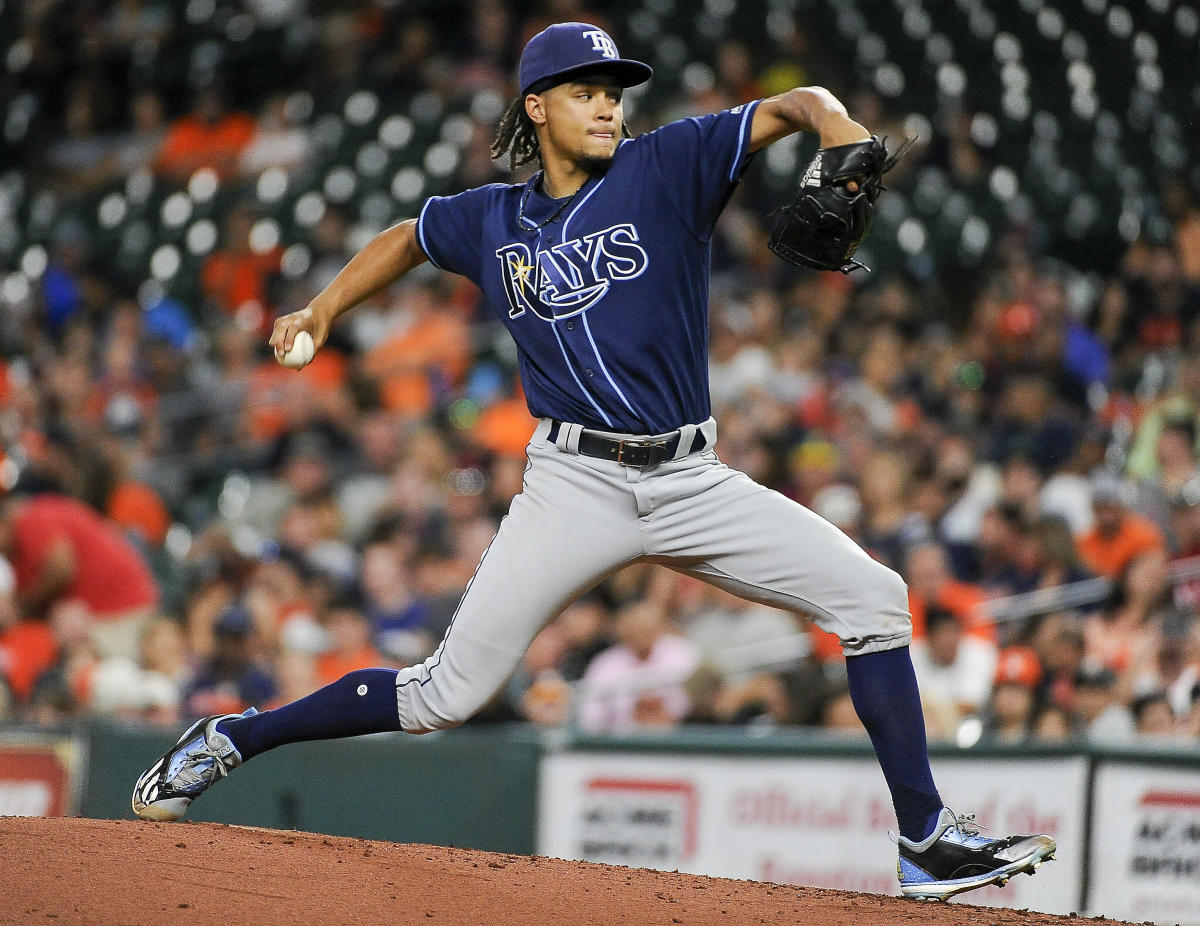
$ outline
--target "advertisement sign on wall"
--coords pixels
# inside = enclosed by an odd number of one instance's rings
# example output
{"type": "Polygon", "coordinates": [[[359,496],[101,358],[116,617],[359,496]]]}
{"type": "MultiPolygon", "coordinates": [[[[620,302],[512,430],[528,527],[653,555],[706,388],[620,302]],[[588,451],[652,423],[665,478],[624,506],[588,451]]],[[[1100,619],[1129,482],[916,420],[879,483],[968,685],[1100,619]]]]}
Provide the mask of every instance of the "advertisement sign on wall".
{"type": "Polygon", "coordinates": [[[77,809],[83,750],[81,744],[75,738],[0,739],[0,815],[37,816],[60,816],[75,813],[77,809]]]}
{"type": "Polygon", "coordinates": [[[1200,780],[1195,771],[1129,764],[1103,763],[1097,772],[1094,795],[1094,820],[1091,845],[1092,868],[1090,891],[1092,912],[1139,922],[1150,921],[1200,925],[1200,780]]]}
{"type": "MultiPolygon", "coordinates": [[[[541,772],[539,853],[560,857],[720,876],[897,895],[896,850],[885,834],[896,826],[890,799],[878,767],[870,759],[796,759],[571,753],[545,757],[541,772]]],[[[978,820],[998,833],[1051,832],[1059,839],[1059,860],[1044,868],[1035,879],[1015,878],[1006,887],[974,891],[970,902],[1067,914],[1079,909],[1087,763],[1078,758],[1040,760],[946,761],[934,766],[945,801],[957,810],[975,810],[978,820]]]]}

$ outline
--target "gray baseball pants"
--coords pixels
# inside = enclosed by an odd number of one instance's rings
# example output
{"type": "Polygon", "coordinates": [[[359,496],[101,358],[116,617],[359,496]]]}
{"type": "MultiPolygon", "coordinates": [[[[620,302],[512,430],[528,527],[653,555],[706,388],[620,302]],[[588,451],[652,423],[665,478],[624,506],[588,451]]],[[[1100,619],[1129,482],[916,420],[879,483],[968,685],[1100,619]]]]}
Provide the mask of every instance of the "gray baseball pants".
{"type": "MultiPolygon", "coordinates": [[[[801,505],[722,464],[713,450],[703,450],[643,469],[577,454],[579,426],[564,425],[551,444],[551,422],[543,419],[530,442],[524,484],[477,567],[441,644],[422,664],[401,670],[396,681],[399,718],[405,732],[422,733],[459,725],[488,703],[513,674],[534,636],[566,606],[607,577],[633,562],[651,561],[704,580],[746,599],[801,614],[838,636],[848,656],[905,647],[912,639],[905,584],[898,574],[873,559],[836,527],[801,505]]],[[[679,451],[692,447],[691,432],[699,429],[708,448],[715,442],[715,424],[689,426],[679,451]]]]}

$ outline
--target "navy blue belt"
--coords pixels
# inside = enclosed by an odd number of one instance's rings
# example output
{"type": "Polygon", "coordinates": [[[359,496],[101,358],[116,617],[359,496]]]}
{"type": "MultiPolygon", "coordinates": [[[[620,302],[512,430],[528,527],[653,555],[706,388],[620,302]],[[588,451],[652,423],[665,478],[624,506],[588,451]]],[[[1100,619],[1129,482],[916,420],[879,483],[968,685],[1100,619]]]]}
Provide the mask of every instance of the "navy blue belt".
{"type": "MultiPolygon", "coordinates": [[[[679,429],[671,433],[651,438],[636,437],[628,438],[610,437],[584,429],[579,436],[578,452],[589,457],[611,460],[625,466],[644,467],[656,465],[676,457],[682,433],[679,429]]],[[[707,439],[698,427],[694,432],[690,446],[680,457],[705,449],[707,439]]],[[[547,440],[555,442],[563,423],[553,419],[547,440]]]]}

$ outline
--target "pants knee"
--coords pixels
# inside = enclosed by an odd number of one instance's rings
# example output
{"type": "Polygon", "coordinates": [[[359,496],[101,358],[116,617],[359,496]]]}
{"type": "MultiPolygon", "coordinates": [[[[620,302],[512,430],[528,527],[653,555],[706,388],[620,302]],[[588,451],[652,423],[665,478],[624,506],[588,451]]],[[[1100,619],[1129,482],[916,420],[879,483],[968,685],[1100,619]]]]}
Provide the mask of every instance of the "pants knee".
{"type": "Polygon", "coordinates": [[[459,726],[488,704],[504,687],[519,663],[522,653],[500,648],[460,630],[454,633],[449,632],[439,649],[421,665],[401,670],[397,679],[397,708],[402,727],[406,732],[425,733],[459,726]]]}
{"type": "Polygon", "coordinates": [[[880,579],[882,589],[887,601],[902,610],[905,615],[909,615],[908,585],[898,572],[880,563],[879,568],[882,575],[880,579]]]}
{"type": "Polygon", "coordinates": [[[860,576],[863,593],[869,600],[872,606],[889,610],[897,608],[908,611],[908,585],[897,571],[876,560],[870,558],[870,566],[860,576]]]}
{"type": "Polygon", "coordinates": [[[423,734],[460,726],[482,708],[486,702],[477,703],[478,697],[469,697],[469,692],[460,693],[455,697],[437,687],[436,683],[430,680],[423,685],[415,680],[397,687],[398,710],[402,729],[410,734],[423,734]]]}
{"type": "Polygon", "coordinates": [[[908,586],[897,572],[872,559],[872,567],[862,577],[863,599],[856,632],[852,638],[842,638],[845,655],[858,655],[870,652],[886,650],[908,645],[912,637],[912,622],[908,602],[908,586]]]}

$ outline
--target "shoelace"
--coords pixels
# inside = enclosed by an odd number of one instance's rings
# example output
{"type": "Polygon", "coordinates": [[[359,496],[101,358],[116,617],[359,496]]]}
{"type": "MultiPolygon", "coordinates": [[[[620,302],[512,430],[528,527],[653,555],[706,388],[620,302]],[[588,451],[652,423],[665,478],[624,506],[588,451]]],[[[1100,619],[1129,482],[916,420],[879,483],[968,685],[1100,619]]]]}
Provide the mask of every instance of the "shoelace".
{"type": "Polygon", "coordinates": [[[955,829],[962,835],[966,837],[974,837],[980,835],[980,830],[989,828],[975,821],[975,813],[958,814],[955,823],[955,829]]]}
{"type": "Polygon", "coordinates": [[[227,777],[229,770],[223,761],[209,745],[203,734],[201,740],[202,745],[187,756],[173,779],[186,790],[203,783],[207,788],[221,778],[227,777]],[[201,767],[207,761],[207,767],[201,767]]]}
{"type": "MultiPolygon", "coordinates": [[[[975,820],[975,812],[957,814],[953,827],[963,838],[979,837],[981,829],[989,829],[986,825],[979,823],[975,820]]],[[[899,844],[899,834],[893,830],[888,830],[887,834],[892,843],[899,844]]]]}

